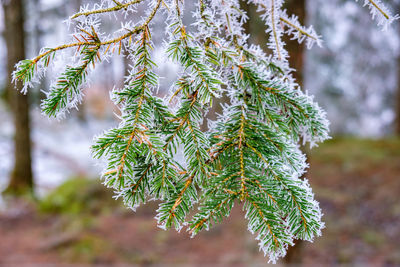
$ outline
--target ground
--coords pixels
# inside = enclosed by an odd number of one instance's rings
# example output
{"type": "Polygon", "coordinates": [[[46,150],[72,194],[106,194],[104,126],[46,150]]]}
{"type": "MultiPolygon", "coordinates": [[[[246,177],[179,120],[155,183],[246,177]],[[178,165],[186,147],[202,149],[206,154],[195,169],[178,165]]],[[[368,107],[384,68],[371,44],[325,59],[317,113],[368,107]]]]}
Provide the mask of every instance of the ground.
{"type": "MultiPolygon", "coordinates": [[[[71,180],[37,203],[17,202],[4,211],[0,213],[0,264],[45,263],[117,264],[160,265],[179,265],[192,266],[209,265],[234,266],[265,265],[267,260],[258,249],[257,243],[246,229],[246,222],[239,204],[234,208],[232,216],[209,232],[203,232],[191,240],[185,231],[178,233],[173,230],[165,231],[158,228],[154,219],[156,203],[149,203],[135,213],[122,207],[119,203],[111,199],[111,193],[106,190],[96,181],[90,181],[80,178],[71,180]]],[[[316,239],[314,243],[306,243],[302,250],[302,257],[305,264],[359,264],[396,266],[400,264],[400,140],[362,140],[350,138],[339,138],[326,143],[312,152],[308,177],[323,211],[326,224],[322,237],[316,239]]]]}

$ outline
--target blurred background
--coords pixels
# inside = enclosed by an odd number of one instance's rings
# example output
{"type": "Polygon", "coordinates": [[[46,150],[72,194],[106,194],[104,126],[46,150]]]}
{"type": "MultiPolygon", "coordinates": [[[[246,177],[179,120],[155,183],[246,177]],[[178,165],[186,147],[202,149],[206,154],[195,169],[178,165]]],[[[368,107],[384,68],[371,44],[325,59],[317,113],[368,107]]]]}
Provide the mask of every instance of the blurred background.
{"type": "MultiPolygon", "coordinates": [[[[186,232],[179,233],[158,229],[154,219],[157,203],[150,202],[134,213],[112,198],[112,193],[101,185],[99,178],[102,164],[91,159],[90,148],[93,136],[117,124],[116,110],[109,99],[109,92],[113,87],[121,87],[130,62],[121,56],[115,56],[109,63],[101,64],[91,76],[90,83],[85,90],[85,102],[63,120],[48,119],[40,113],[40,102],[49,86],[60,70],[55,63],[40,84],[26,96],[19,94],[10,81],[10,73],[17,61],[37,55],[42,47],[52,47],[70,40],[66,19],[83,5],[92,5],[98,1],[76,0],[1,0],[0,13],[0,192],[0,264],[33,264],[54,263],[77,264],[106,264],[208,266],[262,266],[267,264],[256,242],[247,229],[243,211],[237,206],[223,224],[190,240],[186,232]]],[[[386,32],[377,26],[361,3],[350,0],[288,0],[286,8],[307,25],[312,24],[323,37],[323,46],[307,50],[290,40],[286,40],[296,78],[326,111],[331,122],[331,140],[308,152],[310,165],[308,177],[323,211],[326,224],[323,235],[312,243],[297,242],[281,265],[347,265],[400,266],[400,26],[398,20],[386,32]]],[[[179,69],[171,62],[164,60],[162,44],[164,19],[160,14],[154,27],[156,39],[155,60],[158,65],[157,73],[162,77],[160,95],[166,94],[179,69]]],[[[245,29],[252,35],[251,41],[265,48],[266,38],[255,8],[244,3],[243,7],[250,17],[245,29]]],[[[121,23],[112,18],[104,25],[104,31],[111,32],[121,23]]],[[[400,0],[386,1],[395,14],[400,12],[400,0]]],[[[193,10],[193,1],[186,1],[187,11],[193,10]]],[[[190,24],[191,16],[185,16],[186,23],[190,24]]]]}

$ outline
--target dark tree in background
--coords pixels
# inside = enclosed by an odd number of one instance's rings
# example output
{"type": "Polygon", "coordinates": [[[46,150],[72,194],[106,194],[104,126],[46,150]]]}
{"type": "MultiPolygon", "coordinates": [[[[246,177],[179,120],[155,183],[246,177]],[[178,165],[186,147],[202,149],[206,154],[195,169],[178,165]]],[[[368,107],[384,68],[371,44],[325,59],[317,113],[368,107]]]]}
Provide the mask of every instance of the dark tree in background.
{"type": "Polygon", "coordinates": [[[400,55],[397,60],[398,60],[398,81],[396,96],[396,109],[395,113],[396,117],[395,134],[398,136],[400,136],[400,55]]]}
{"type": "Polygon", "coordinates": [[[5,32],[7,51],[7,83],[9,95],[9,101],[11,109],[14,115],[15,132],[14,141],[14,165],[9,185],[5,192],[8,194],[19,195],[33,192],[33,177],[31,163],[31,146],[30,131],[29,104],[28,95],[24,95],[19,92],[22,87],[20,81],[16,85],[17,89],[14,89],[14,85],[11,80],[11,75],[14,69],[15,64],[25,58],[24,25],[24,8],[22,0],[14,0],[10,1],[1,1],[4,12],[5,32]]]}
{"type": "MultiPolygon", "coordinates": [[[[293,76],[298,84],[303,88],[304,74],[304,66],[305,48],[304,43],[300,44],[296,41],[290,40],[289,36],[285,36],[286,48],[290,56],[289,61],[290,67],[296,70],[293,74],[293,76]]],[[[258,18],[255,6],[247,4],[246,2],[241,2],[242,8],[247,13],[249,20],[245,25],[245,30],[251,36],[250,41],[258,44],[264,47],[268,41],[267,36],[264,31],[264,26],[263,21],[258,18]]],[[[297,15],[301,24],[306,25],[306,0],[287,0],[285,7],[289,13],[297,15]]],[[[301,255],[303,244],[300,240],[296,240],[296,246],[290,247],[286,256],[284,259],[285,263],[290,264],[297,264],[301,263],[301,255]]]]}
{"type": "MultiPolygon", "coordinates": [[[[286,37],[286,47],[288,52],[290,56],[289,61],[290,67],[296,70],[293,75],[299,85],[303,88],[304,74],[304,51],[305,49],[304,42],[300,44],[296,41],[293,41],[286,37]]],[[[302,25],[306,25],[306,0],[288,0],[286,3],[286,7],[289,12],[298,16],[299,20],[302,25]]],[[[289,248],[286,256],[283,260],[288,264],[297,264],[301,263],[302,259],[302,252],[304,244],[301,240],[295,240],[296,245],[289,248]]],[[[304,148],[302,150],[307,154],[308,160],[310,156],[304,148]]]]}
{"type": "MultiPolygon", "coordinates": [[[[396,99],[395,114],[396,118],[395,125],[395,135],[400,136],[400,55],[398,55],[397,62],[397,70],[398,74],[397,77],[398,79],[397,84],[396,99]]],[[[400,27],[398,27],[399,35],[400,37],[400,27]]],[[[398,7],[397,10],[399,9],[398,7]]]]}
{"type": "MultiPolygon", "coordinates": [[[[287,36],[286,40],[286,46],[289,53],[291,55],[289,59],[290,67],[296,70],[293,74],[294,77],[301,87],[303,88],[304,70],[304,42],[301,44],[295,41],[290,40],[287,36]]],[[[286,0],[286,7],[289,13],[297,15],[301,24],[306,25],[306,0],[286,0]]]]}

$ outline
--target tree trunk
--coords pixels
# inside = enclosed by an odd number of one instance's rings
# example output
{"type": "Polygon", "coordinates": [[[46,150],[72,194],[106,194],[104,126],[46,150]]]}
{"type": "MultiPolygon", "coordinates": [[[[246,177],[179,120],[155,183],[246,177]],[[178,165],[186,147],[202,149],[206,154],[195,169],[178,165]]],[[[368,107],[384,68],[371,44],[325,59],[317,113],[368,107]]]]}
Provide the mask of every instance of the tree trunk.
{"type": "MultiPolygon", "coordinates": [[[[300,86],[303,86],[303,81],[304,75],[303,71],[304,61],[304,41],[301,45],[296,41],[291,40],[287,37],[285,41],[287,45],[286,46],[290,56],[289,62],[291,67],[297,71],[293,75],[296,80],[300,86]]],[[[289,15],[293,14],[297,15],[301,24],[304,25],[306,20],[306,4],[305,0],[286,0],[286,7],[288,11],[289,15]]]]}
{"type": "MultiPolygon", "coordinates": [[[[398,78],[397,84],[396,101],[395,114],[396,118],[395,123],[395,134],[396,136],[400,136],[400,56],[398,56],[397,61],[397,73],[398,71],[397,80],[398,78]]],[[[400,27],[398,27],[399,32],[400,34],[400,27]]]]}
{"type": "Polygon", "coordinates": [[[11,80],[11,74],[16,63],[21,60],[25,59],[24,26],[24,8],[22,0],[13,0],[11,1],[3,1],[4,17],[5,21],[7,54],[7,61],[8,79],[7,86],[9,87],[11,108],[14,115],[15,132],[14,139],[14,167],[11,175],[11,179],[8,187],[5,192],[14,195],[29,194],[33,193],[33,179],[31,163],[31,145],[30,132],[29,109],[28,95],[20,93],[22,84],[17,82],[15,90],[11,80]]]}
{"type": "MultiPolygon", "coordinates": [[[[304,53],[304,44],[300,44],[296,41],[290,40],[290,37],[285,36],[286,49],[287,49],[290,57],[289,60],[290,67],[296,70],[293,75],[299,85],[303,87],[304,53]]],[[[267,43],[267,37],[263,29],[264,22],[257,20],[258,16],[255,16],[256,12],[253,5],[251,6],[245,2],[242,1],[241,8],[246,11],[250,19],[244,26],[247,33],[251,33],[252,39],[250,41],[260,45],[265,49],[265,43],[267,43]]],[[[289,15],[294,14],[298,16],[300,22],[304,25],[306,18],[306,0],[287,0],[285,6],[288,11],[289,15]]],[[[287,264],[301,264],[302,257],[301,256],[304,245],[302,241],[296,241],[296,245],[294,247],[290,247],[284,261],[287,264]]],[[[305,154],[305,149],[303,151],[305,154]]]]}
{"type": "MultiPolygon", "coordinates": [[[[290,40],[290,38],[286,38],[286,47],[290,56],[289,61],[290,67],[296,70],[293,75],[299,85],[303,88],[304,74],[304,43],[300,44],[296,41],[290,40]]],[[[288,0],[286,3],[286,7],[288,11],[289,15],[294,14],[298,16],[300,23],[304,25],[306,18],[306,5],[305,0],[288,0]]],[[[289,248],[286,257],[284,258],[284,262],[289,265],[300,265],[302,261],[302,251],[304,246],[304,242],[300,240],[295,241],[295,246],[289,248]]],[[[303,149],[304,154],[306,149],[303,149]]]]}

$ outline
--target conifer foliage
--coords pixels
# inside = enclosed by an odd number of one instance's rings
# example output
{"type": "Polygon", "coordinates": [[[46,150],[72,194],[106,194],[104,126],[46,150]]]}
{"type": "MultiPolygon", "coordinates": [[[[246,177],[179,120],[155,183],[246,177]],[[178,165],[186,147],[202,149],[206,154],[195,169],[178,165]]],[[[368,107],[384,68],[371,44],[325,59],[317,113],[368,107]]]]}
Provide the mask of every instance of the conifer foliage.
{"type": "MultiPolygon", "coordinates": [[[[239,0],[198,0],[195,14],[195,29],[190,32],[183,22],[184,4],[182,0],[103,0],[98,5],[82,7],[80,11],[69,18],[75,29],[72,42],[53,48],[46,48],[34,59],[21,61],[16,67],[13,79],[23,81],[26,89],[39,80],[60,50],[73,49],[77,55],[66,64],[65,70],[50,88],[42,105],[43,112],[51,117],[60,117],[81,102],[83,88],[90,72],[101,62],[122,51],[130,57],[134,63],[123,88],[111,91],[112,99],[120,111],[120,125],[97,136],[92,148],[94,157],[107,161],[103,176],[104,184],[114,190],[117,198],[122,198],[126,206],[133,209],[149,200],[160,200],[156,218],[161,228],[186,228],[192,236],[222,221],[236,204],[243,208],[249,229],[259,242],[260,247],[272,262],[284,256],[288,247],[296,239],[311,240],[320,234],[324,224],[321,220],[322,214],[306,179],[301,179],[307,166],[305,157],[299,148],[299,141],[313,145],[328,138],[328,124],[325,114],[307,93],[303,93],[292,77],[282,36],[286,34],[310,47],[315,43],[320,44],[320,38],[311,27],[307,28],[301,25],[295,16],[289,16],[283,8],[284,0],[250,0],[259,10],[266,27],[271,54],[266,54],[260,47],[248,44],[243,25],[247,19],[245,12],[241,10],[239,0]],[[167,99],[157,97],[159,80],[152,57],[152,29],[154,16],[163,11],[168,15],[166,30],[168,34],[165,55],[183,67],[167,99]],[[204,133],[200,127],[214,100],[226,94],[229,98],[217,120],[208,122],[209,130],[204,133]],[[120,30],[112,34],[101,33],[101,22],[105,14],[133,19],[123,23],[120,30]],[[146,6],[146,12],[140,18],[135,12],[140,5],[146,6]],[[178,160],[178,153],[183,154],[184,160],[178,160]]],[[[394,19],[379,1],[365,0],[371,12],[384,27],[394,19]]]]}

